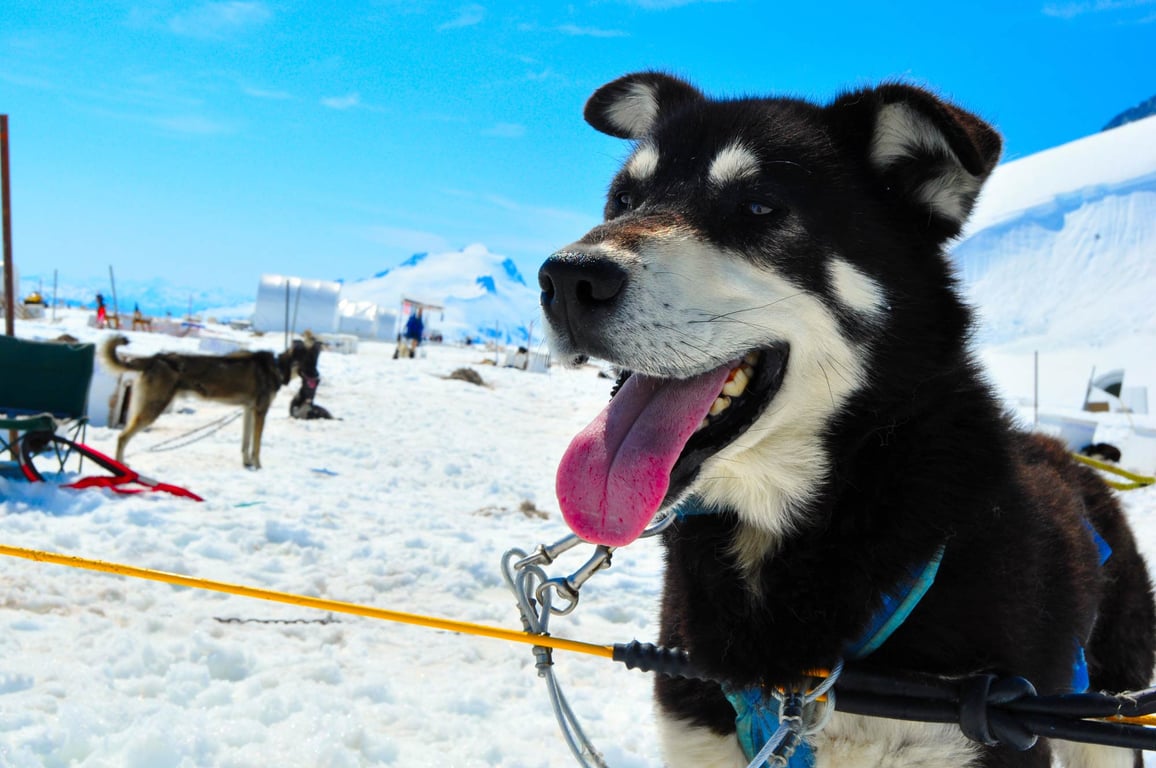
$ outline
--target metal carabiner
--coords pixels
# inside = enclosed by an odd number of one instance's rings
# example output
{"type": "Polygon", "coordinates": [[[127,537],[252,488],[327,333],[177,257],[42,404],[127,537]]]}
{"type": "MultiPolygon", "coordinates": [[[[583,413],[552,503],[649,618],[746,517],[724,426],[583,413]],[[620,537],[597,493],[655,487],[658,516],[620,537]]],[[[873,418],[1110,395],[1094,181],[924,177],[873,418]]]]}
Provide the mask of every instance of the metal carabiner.
{"type": "Polygon", "coordinates": [[[544,581],[535,592],[535,596],[541,603],[546,604],[545,596],[551,589],[564,603],[560,606],[550,605],[550,612],[556,615],[567,615],[573,611],[579,600],[580,589],[593,574],[610,566],[613,547],[598,545],[594,553],[585,564],[568,577],[557,577],[544,581]]]}
{"type": "Polygon", "coordinates": [[[531,565],[550,565],[562,554],[585,542],[575,534],[570,534],[550,545],[539,544],[530,555],[526,556],[513,565],[514,570],[520,570],[531,565]]]}

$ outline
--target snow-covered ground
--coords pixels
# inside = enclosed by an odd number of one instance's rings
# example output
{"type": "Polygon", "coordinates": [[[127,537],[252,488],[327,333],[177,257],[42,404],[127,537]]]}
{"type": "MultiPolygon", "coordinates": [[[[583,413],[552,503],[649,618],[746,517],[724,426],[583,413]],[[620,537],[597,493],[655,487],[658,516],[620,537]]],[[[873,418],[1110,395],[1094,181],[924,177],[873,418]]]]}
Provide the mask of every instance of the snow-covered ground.
{"type": "MultiPolygon", "coordinates": [[[[489,356],[482,349],[428,347],[428,358],[394,361],[390,345],[367,343],[355,357],[324,353],[318,399],[342,420],[303,422],[287,417],[291,390],[281,391],[266,428],[261,473],[241,468],[239,422],[180,450],[153,453],[149,447],[229,413],[232,408],[190,399],[130,443],[125,461],[147,475],[187,487],[207,499],[200,504],[159,493],[128,497],[0,480],[0,538],[4,543],[521,630],[518,614],[499,574],[502,552],[555,540],[566,533],[553,499],[553,470],[569,438],[606,399],[610,385],[593,368],[536,375],[482,364],[489,356]],[[490,386],[483,388],[441,377],[462,366],[474,367],[490,386]],[[519,511],[525,501],[548,514],[545,519],[519,511]]],[[[446,766],[566,766],[571,759],[557,734],[529,647],[347,616],[327,617],[326,613],[5,558],[3,608],[0,612],[0,764],[7,766],[446,766]],[[307,623],[222,623],[237,618],[307,623]]],[[[646,678],[601,660],[562,653],[559,659],[581,714],[615,766],[655,765],[646,678]]],[[[651,638],[658,555],[644,542],[593,583],[581,610],[555,632],[598,644],[651,638]]],[[[97,336],[76,316],[56,326],[20,322],[19,335],[47,338],[66,330],[84,339],[97,336]]],[[[194,341],[132,333],[131,352],[195,348],[194,341]]],[[[87,442],[111,454],[117,431],[92,427],[87,442]]]]}
{"type": "MultiPolygon", "coordinates": [[[[204,495],[203,504],[157,493],[128,497],[0,480],[0,542],[208,578],[510,628],[522,627],[498,568],[503,551],[555,541],[566,533],[552,494],[555,466],[569,440],[605,402],[610,384],[592,367],[535,374],[493,367],[482,349],[428,346],[426,358],[394,361],[388,345],[363,342],[357,355],[322,354],[318,400],[342,420],[301,422],[287,417],[291,390],[282,390],[269,416],[259,473],[241,468],[239,422],[180,450],[155,452],[149,448],[230,413],[229,407],[189,399],[130,444],[126,461],[146,474],[204,495]],[[481,373],[487,388],[441,377],[464,365],[481,373]]],[[[571,766],[527,646],[6,558],[0,626],[0,765],[165,768],[197,766],[571,766]]],[[[558,673],[585,728],[613,768],[659,766],[649,700],[650,678],[603,659],[558,651],[558,673]]],[[[654,639],[661,559],[655,542],[644,540],[616,553],[613,567],[591,579],[575,614],[552,621],[554,634],[599,644],[654,639]]],[[[995,348],[984,352],[1013,406],[1030,396],[1031,351],[995,348]]],[[[1148,557],[1156,563],[1156,488],[1122,494],[1148,557]]],[[[66,331],[85,339],[99,339],[80,313],[66,313],[60,323],[18,322],[21,336],[49,338],[66,331]]],[[[195,348],[194,340],[134,333],[130,352],[195,348]]],[[[1082,393],[1085,361],[1099,361],[1100,349],[1058,349],[1082,393]]],[[[112,453],[117,432],[92,427],[87,442],[112,453]]],[[[1153,340],[1140,338],[1117,353],[1136,363],[1153,340]]],[[[565,576],[588,552],[561,559],[551,572],[565,576]]],[[[1124,417],[1107,414],[1105,430],[1124,417]]],[[[249,340],[275,346],[281,337],[249,340]]]]}

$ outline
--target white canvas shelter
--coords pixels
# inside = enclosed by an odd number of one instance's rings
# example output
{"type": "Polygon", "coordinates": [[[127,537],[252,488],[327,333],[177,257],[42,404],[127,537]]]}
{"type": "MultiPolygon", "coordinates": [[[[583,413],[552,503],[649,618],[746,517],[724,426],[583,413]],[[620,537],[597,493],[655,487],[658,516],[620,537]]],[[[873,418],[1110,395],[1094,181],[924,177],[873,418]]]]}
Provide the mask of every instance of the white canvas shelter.
{"type": "Polygon", "coordinates": [[[341,284],[336,282],[266,274],[261,276],[252,324],[254,329],[263,332],[288,331],[292,333],[299,333],[307,329],[317,333],[333,333],[339,330],[339,307],[341,284]]]}
{"type": "Polygon", "coordinates": [[[397,315],[373,302],[367,301],[352,301],[342,299],[339,306],[339,331],[344,334],[349,334],[365,339],[378,339],[393,340],[396,332],[397,315]]]}

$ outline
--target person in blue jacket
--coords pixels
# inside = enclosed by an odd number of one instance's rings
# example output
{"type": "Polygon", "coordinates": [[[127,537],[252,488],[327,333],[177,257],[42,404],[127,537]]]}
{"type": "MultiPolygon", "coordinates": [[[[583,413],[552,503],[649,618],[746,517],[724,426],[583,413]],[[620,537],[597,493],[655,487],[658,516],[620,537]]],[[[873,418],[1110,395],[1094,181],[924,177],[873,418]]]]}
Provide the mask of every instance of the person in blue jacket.
{"type": "Polygon", "coordinates": [[[422,339],[424,328],[421,309],[417,309],[407,320],[405,331],[405,337],[408,343],[408,357],[415,357],[416,350],[422,339]]]}

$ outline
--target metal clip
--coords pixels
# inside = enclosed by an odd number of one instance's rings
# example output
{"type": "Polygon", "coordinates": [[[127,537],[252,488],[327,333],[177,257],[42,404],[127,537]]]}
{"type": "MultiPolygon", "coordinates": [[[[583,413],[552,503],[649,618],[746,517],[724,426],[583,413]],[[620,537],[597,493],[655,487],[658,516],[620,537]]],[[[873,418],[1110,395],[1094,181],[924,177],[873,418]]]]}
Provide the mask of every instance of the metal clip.
{"type": "Polygon", "coordinates": [[[571,534],[550,545],[541,544],[529,555],[524,557],[512,566],[517,570],[521,570],[530,565],[550,565],[562,554],[585,542],[575,534],[571,534]]]}
{"type": "Polygon", "coordinates": [[[610,566],[613,547],[599,545],[586,563],[568,577],[548,579],[541,584],[534,594],[540,602],[549,605],[550,612],[556,615],[566,615],[572,612],[579,602],[579,590],[595,573],[610,566]],[[563,603],[560,607],[547,602],[545,593],[552,590],[563,603]]]}

